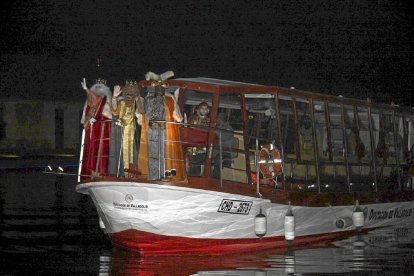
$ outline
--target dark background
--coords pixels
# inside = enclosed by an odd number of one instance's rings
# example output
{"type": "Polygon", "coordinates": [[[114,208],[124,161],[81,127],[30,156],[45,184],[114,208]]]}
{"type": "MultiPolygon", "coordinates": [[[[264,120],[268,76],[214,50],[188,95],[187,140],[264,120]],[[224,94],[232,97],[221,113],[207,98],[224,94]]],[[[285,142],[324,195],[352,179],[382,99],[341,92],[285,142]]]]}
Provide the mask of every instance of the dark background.
{"type": "Polygon", "coordinates": [[[69,1],[11,1],[1,12],[1,97],[48,99],[59,100],[85,100],[80,82],[84,76],[90,85],[97,76],[106,78],[110,85],[123,82],[128,79],[140,80],[148,70],[160,73],[172,69],[177,77],[195,77],[200,76],[281,86],[364,99],[370,97],[375,101],[411,105],[411,97],[414,87],[413,12],[408,0],[383,0],[373,1],[333,0],[297,1],[293,0],[267,1],[254,0],[246,1],[187,1],[183,0],[119,1],[69,1]],[[95,61],[97,56],[102,56],[102,66],[99,72],[95,61]]]}

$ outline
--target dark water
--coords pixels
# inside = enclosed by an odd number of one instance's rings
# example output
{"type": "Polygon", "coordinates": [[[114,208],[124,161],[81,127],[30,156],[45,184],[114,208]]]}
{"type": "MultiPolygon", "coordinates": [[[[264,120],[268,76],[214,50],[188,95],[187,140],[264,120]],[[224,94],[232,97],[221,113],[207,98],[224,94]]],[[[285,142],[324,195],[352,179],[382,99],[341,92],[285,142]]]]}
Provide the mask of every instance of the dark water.
{"type": "Polygon", "coordinates": [[[363,235],[332,243],[315,245],[311,248],[280,250],[224,256],[160,257],[143,258],[131,253],[113,250],[108,239],[99,229],[97,213],[89,197],[75,192],[76,178],[72,176],[63,176],[44,175],[39,172],[0,173],[0,233],[1,237],[0,250],[0,275],[175,275],[331,275],[414,275],[414,223],[376,230],[363,235]]]}

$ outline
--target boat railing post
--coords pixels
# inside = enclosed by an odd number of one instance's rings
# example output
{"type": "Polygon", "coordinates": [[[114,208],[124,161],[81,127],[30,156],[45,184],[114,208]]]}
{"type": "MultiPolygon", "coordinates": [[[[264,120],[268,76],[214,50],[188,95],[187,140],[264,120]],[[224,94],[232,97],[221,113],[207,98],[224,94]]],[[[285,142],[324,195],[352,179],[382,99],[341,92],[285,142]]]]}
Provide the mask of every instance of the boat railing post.
{"type": "Polygon", "coordinates": [[[318,191],[320,194],[321,190],[320,183],[320,178],[319,167],[320,163],[318,142],[316,132],[315,120],[314,107],[314,102],[312,97],[310,100],[310,111],[312,123],[312,131],[313,139],[314,153],[315,169],[316,179],[318,187],[318,191]]]}
{"type": "Polygon", "coordinates": [[[167,126],[167,122],[166,121],[162,123],[164,127],[160,129],[161,134],[160,141],[161,154],[161,158],[160,162],[162,162],[161,165],[161,172],[162,178],[165,178],[165,173],[166,169],[165,168],[166,158],[165,154],[166,136],[166,132],[165,130],[167,126]]]}
{"type": "MultiPolygon", "coordinates": [[[[124,132],[122,127],[121,130],[121,140],[119,152],[118,158],[117,175],[115,176],[119,177],[120,163],[121,163],[122,153],[123,146],[124,132]]],[[[126,166],[124,163],[124,167],[126,166]]]]}
{"type": "Polygon", "coordinates": [[[82,135],[81,142],[80,157],[79,161],[78,176],[78,184],[80,181],[80,179],[82,171],[83,155],[84,150],[85,136],[85,130],[86,129],[82,128],[82,135]]]}
{"type": "Polygon", "coordinates": [[[159,125],[158,126],[158,131],[157,129],[158,133],[158,179],[161,179],[161,129],[159,125]]]}
{"type": "Polygon", "coordinates": [[[102,147],[103,140],[103,136],[105,128],[105,123],[101,122],[99,123],[103,124],[101,128],[101,133],[99,143],[98,154],[96,162],[96,164],[95,168],[96,172],[99,172],[99,166],[101,162],[100,162],[102,147]]]}
{"type": "Polygon", "coordinates": [[[275,111],[278,128],[278,141],[280,148],[281,161],[282,169],[282,175],[281,179],[282,181],[283,189],[286,190],[286,186],[285,184],[286,180],[285,171],[285,160],[284,145],[282,137],[281,123],[280,114],[279,98],[279,94],[280,93],[276,92],[275,97],[275,103],[276,113],[275,111]]]}
{"type": "Polygon", "coordinates": [[[395,110],[393,110],[392,113],[393,130],[394,148],[395,158],[397,169],[398,185],[400,192],[402,189],[401,177],[400,164],[400,146],[397,131],[398,133],[398,130],[396,126],[396,121],[395,110]]]}
{"type": "Polygon", "coordinates": [[[348,157],[348,142],[346,130],[345,116],[347,115],[346,112],[345,108],[344,103],[341,103],[341,114],[342,134],[343,138],[342,141],[343,151],[343,155],[345,163],[345,168],[347,180],[348,190],[349,193],[351,191],[350,170],[350,169],[348,157]]]}
{"type": "Polygon", "coordinates": [[[219,131],[219,164],[215,164],[215,166],[219,165],[220,179],[220,186],[221,190],[223,188],[222,177],[222,146],[221,135],[221,131],[219,131]]]}
{"type": "Polygon", "coordinates": [[[259,159],[259,147],[258,138],[256,138],[256,171],[256,184],[257,194],[261,197],[262,197],[260,193],[260,176],[259,159]]]}
{"type": "Polygon", "coordinates": [[[378,190],[377,185],[377,176],[376,167],[375,148],[375,144],[373,131],[372,122],[371,106],[371,102],[370,98],[367,99],[368,107],[368,125],[370,138],[371,156],[371,162],[373,171],[374,183],[375,192],[379,191],[378,190]]]}

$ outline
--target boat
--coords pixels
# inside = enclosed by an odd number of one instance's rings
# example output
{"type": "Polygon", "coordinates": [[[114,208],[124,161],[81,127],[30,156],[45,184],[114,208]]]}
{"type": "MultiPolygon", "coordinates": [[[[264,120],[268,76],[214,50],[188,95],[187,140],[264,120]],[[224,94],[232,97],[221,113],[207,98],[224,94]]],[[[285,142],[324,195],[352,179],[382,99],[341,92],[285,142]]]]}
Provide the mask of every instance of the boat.
{"type": "MultiPolygon", "coordinates": [[[[411,154],[414,142],[414,112],[412,108],[305,91],[293,88],[247,83],[202,77],[173,79],[170,73],[158,75],[150,72],[143,81],[136,82],[132,104],[134,115],[130,120],[132,128],[128,129],[118,115],[111,118],[99,117],[91,124],[101,129],[93,134],[84,132],[76,191],[90,196],[96,207],[101,228],[110,238],[114,247],[135,252],[142,255],[214,255],[249,252],[278,248],[305,246],[355,235],[364,231],[413,221],[414,191],[411,154]],[[115,129],[121,126],[121,140],[113,144],[115,129]]],[[[122,95],[131,90],[132,82],[127,82],[114,94],[122,95]]]]}

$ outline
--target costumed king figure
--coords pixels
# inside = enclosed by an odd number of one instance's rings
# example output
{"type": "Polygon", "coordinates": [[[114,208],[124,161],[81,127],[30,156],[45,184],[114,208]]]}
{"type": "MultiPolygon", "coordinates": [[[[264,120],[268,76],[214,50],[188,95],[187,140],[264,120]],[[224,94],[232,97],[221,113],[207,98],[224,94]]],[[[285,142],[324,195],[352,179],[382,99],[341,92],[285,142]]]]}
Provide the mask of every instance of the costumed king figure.
{"type": "Polygon", "coordinates": [[[144,112],[142,102],[139,96],[139,91],[137,82],[127,81],[124,87],[116,86],[114,88],[114,95],[112,99],[112,111],[114,124],[111,142],[111,156],[116,156],[116,158],[112,158],[110,162],[110,172],[122,176],[126,168],[129,168],[130,164],[136,164],[137,156],[137,144],[138,138],[136,124],[136,114],[143,114],[144,112]],[[122,152],[122,158],[118,155],[122,152]],[[118,171],[120,166],[122,170],[118,171]]]}
{"type": "Polygon", "coordinates": [[[111,130],[111,122],[112,116],[110,104],[111,92],[105,81],[106,80],[98,79],[94,85],[88,89],[85,78],[81,83],[82,87],[86,92],[87,97],[83,111],[81,122],[84,127],[84,135],[81,171],[82,180],[95,176],[107,174],[108,170],[109,141],[111,130]]]}
{"type": "Polygon", "coordinates": [[[166,178],[164,172],[174,170],[175,174],[171,178],[178,180],[186,180],[185,166],[180,141],[180,135],[179,126],[173,122],[182,122],[183,119],[176,101],[173,95],[166,92],[168,85],[165,81],[175,75],[171,70],[160,75],[150,72],[146,73],[146,80],[152,80],[151,86],[144,100],[144,115],[137,114],[138,122],[142,122],[139,156],[139,167],[143,174],[148,174],[148,179],[153,180],[166,178]]]}

